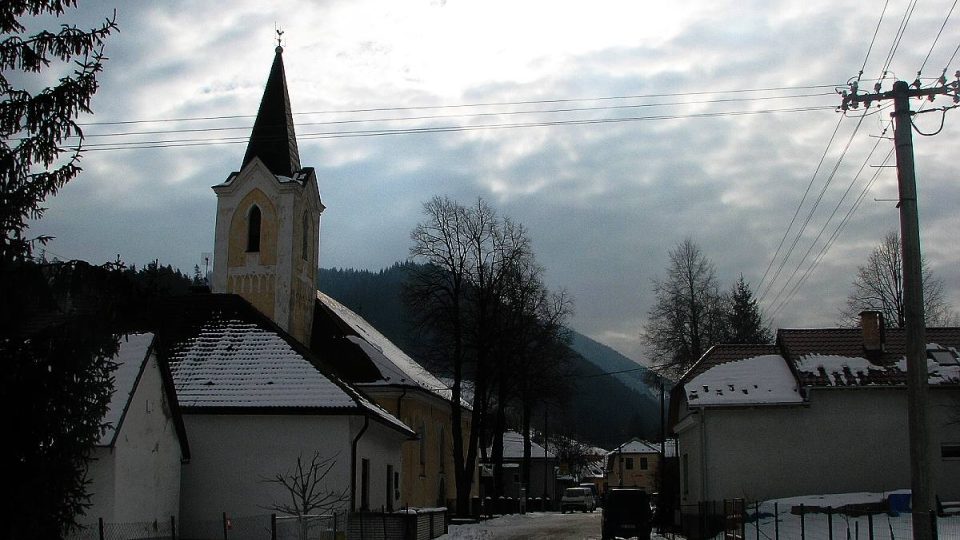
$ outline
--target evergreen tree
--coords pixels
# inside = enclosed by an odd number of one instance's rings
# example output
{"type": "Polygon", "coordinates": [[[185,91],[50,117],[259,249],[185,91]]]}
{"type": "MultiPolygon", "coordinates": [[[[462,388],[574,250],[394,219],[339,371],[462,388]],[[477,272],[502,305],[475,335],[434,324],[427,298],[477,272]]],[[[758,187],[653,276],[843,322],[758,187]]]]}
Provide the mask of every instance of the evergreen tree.
{"type": "Polygon", "coordinates": [[[750,288],[741,274],[739,279],[732,289],[729,296],[729,305],[727,315],[727,327],[728,335],[726,341],[730,343],[768,343],[772,341],[772,334],[770,330],[763,322],[760,310],[750,288]]]}
{"type": "Polygon", "coordinates": [[[104,39],[117,28],[112,19],[89,31],[63,24],[57,32],[43,31],[27,36],[23,17],[47,15],[61,17],[77,0],[19,0],[0,3],[0,205],[0,296],[5,304],[0,312],[0,342],[2,405],[9,414],[11,432],[4,445],[7,491],[13,493],[0,524],[0,538],[61,538],[75,529],[76,517],[87,504],[86,462],[102,430],[101,423],[112,391],[111,362],[119,343],[115,324],[122,312],[112,283],[123,276],[117,265],[98,268],[83,264],[35,264],[30,261],[35,242],[44,243],[48,238],[26,238],[27,221],[43,217],[43,202],[79,173],[82,133],[76,121],[78,114],[90,112],[89,103],[98,86],[97,77],[102,68],[104,39]],[[28,90],[35,81],[54,76],[58,84],[36,92],[28,90]]]}

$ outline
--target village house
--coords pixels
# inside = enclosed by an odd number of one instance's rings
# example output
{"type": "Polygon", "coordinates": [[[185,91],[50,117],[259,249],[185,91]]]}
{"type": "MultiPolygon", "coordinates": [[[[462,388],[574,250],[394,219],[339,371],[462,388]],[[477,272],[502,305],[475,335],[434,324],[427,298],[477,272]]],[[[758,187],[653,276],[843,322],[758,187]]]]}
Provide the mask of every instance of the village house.
{"type": "MultiPolygon", "coordinates": [[[[905,350],[904,330],[885,327],[878,312],[861,313],[861,328],[779,329],[775,345],[715,345],[680,379],[671,396],[670,423],[679,440],[681,504],[687,505],[730,498],[760,500],[810,494],[857,492],[886,492],[910,487],[905,350]]],[[[960,328],[928,328],[926,332],[929,379],[928,408],[932,438],[930,463],[935,492],[944,500],[960,500],[960,426],[955,421],[960,389],[960,328]]]]}
{"type": "Polygon", "coordinates": [[[98,527],[100,519],[107,523],[129,523],[128,533],[135,533],[131,529],[139,526],[137,533],[147,536],[162,527],[166,531],[179,516],[181,472],[181,463],[190,459],[190,451],[172,380],[163,362],[159,362],[152,332],[121,337],[119,351],[112,360],[117,365],[114,374],[114,391],[102,422],[106,425],[93,452],[87,473],[89,480],[90,506],[82,516],[78,516],[78,523],[91,528],[98,527]]]}
{"type": "Polygon", "coordinates": [[[659,444],[652,443],[634,438],[617,447],[606,454],[606,469],[607,475],[605,488],[616,487],[638,487],[649,493],[654,493],[659,491],[662,456],[659,444]]]}
{"type": "MultiPolygon", "coordinates": [[[[503,496],[516,499],[522,496],[522,488],[526,487],[525,494],[528,500],[538,498],[557,502],[557,478],[558,460],[554,453],[531,440],[530,465],[530,484],[524,487],[524,446],[522,434],[514,431],[506,431],[503,436],[503,463],[500,480],[503,496]]],[[[488,461],[482,464],[485,479],[488,485],[487,493],[493,493],[492,485],[494,470],[493,464],[488,461]]],[[[488,449],[487,455],[492,455],[492,449],[488,449]]]]}

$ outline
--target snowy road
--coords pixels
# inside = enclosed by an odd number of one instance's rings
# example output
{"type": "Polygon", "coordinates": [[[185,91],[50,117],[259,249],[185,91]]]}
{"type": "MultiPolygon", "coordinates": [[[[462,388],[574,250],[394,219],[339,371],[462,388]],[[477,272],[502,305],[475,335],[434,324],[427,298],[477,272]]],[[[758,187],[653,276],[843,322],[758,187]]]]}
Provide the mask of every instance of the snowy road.
{"type": "MultiPolygon", "coordinates": [[[[575,513],[567,514],[534,512],[523,515],[506,516],[474,524],[450,526],[447,535],[439,537],[444,540],[544,540],[563,539],[572,540],[599,539],[601,535],[601,511],[590,513],[575,513]]],[[[654,534],[654,539],[662,538],[654,534]]]]}
{"type": "Polygon", "coordinates": [[[447,535],[441,536],[442,540],[512,540],[529,539],[533,540],[562,539],[600,539],[601,517],[600,510],[592,513],[582,513],[578,512],[567,514],[534,512],[523,515],[511,515],[468,525],[450,526],[447,535]]]}

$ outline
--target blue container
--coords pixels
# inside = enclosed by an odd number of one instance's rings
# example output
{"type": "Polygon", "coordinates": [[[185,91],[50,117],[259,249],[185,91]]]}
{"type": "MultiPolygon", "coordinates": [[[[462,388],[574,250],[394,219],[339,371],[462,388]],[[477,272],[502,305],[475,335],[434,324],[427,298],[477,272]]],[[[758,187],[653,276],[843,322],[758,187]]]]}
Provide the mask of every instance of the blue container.
{"type": "Polygon", "coordinates": [[[901,494],[890,494],[888,497],[888,508],[891,513],[896,513],[896,514],[908,512],[910,511],[911,493],[903,493],[901,494]]]}

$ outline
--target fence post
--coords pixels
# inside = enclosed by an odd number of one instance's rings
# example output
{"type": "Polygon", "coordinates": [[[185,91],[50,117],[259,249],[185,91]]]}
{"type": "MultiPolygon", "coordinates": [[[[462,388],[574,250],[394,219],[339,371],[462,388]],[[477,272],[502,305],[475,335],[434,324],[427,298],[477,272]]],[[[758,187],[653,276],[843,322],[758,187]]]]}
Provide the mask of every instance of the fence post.
{"type": "Polygon", "coordinates": [[[775,529],[775,540],[779,540],[779,517],[778,502],[774,502],[774,513],[775,521],[774,519],[775,529]]]}
{"type": "Polygon", "coordinates": [[[275,513],[271,513],[270,519],[271,527],[271,540],[277,540],[277,517],[275,513]]]}
{"type": "Polygon", "coordinates": [[[930,514],[931,530],[931,540],[938,540],[937,511],[932,510],[928,513],[930,514]]]}
{"type": "Polygon", "coordinates": [[[760,540],[760,505],[759,501],[755,501],[755,512],[756,534],[756,540],[760,540]]]}
{"type": "Polygon", "coordinates": [[[171,515],[170,521],[171,531],[171,540],[177,540],[176,524],[176,520],[175,516],[171,515]]]}
{"type": "Polygon", "coordinates": [[[222,522],[223,536],[224,540],[228,540],[228,520],[226,512],[222,512],[222,522]]]}
{"type": "Polygon", "coordinates": [[[99,540],[103,540],[105,539],[104,528],[104,522],[102,517],[101,516],[98,520],[99,540]]]}
{"type": "Polygon", "coordinates": [[[801,540],[805,540],[805,528],[804,509],[804,505],[802,502],[800,505],[800,514],[801,536],[801,540]]]}
{"type": "Polygon", "coordinates": [[[833,512],[832,507],[827,507],[828,534],[828,539],[833,540],[833,512]]]}
{"type": "Polygon", "coordinates": [[[870,540],[874,540],[873,516],[873,514],[868,514],[868,539],[870,540]]]}
{"type": "Polygon", "coordinates": [[[334,511],[333,518],[334,518],[333,523],[333,535],[334,539],[336,539],[338,528],[338,523],[337,521],[338,517],[338,513],[334,511]]]}

